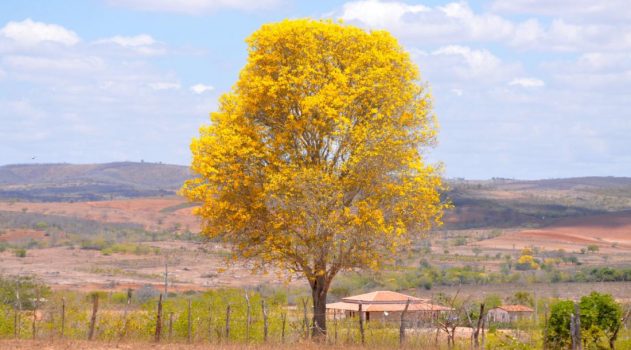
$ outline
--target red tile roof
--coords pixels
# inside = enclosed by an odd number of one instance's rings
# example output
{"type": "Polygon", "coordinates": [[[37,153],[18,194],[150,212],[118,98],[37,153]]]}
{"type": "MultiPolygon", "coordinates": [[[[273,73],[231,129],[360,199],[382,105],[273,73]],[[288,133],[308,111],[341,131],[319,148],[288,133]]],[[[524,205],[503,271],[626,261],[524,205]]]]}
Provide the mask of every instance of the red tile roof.
{"type": "MultiPolygon", "coordinates": [[[[382,312],[386,311],[391,312],[402,312],[405,308],[405,304],[399,304],[389,303],[387,304],[362,304],[362,311],[367,312],[382,312]]],[[[424,302],[422,303],[409,304],[408,312],[421,312],[444,311],[454,310],[452,308],[424,302]]],[[[337,302],[335,303],[330,303],[326,305],[326,309],[332,309],[350,311],[359,311],[359,304],[343,302],[337,302]]]]}
{"type": "Polygon", "coordinates": [[[341,302],[327,304],[327,309],[332,309],[352,311],[358,311],[360,302],[362,305],[362,311],[372,312],[395,311],[403,311],[408,300],[410,301],[408,311],[448,311],[453,309],[451,308],[439,305],[431,304],[429,299],[423,299],[412,296],[390,291],[376,291],[374,292],[343,298],[341,302]]]}
{"type": "Polygon", "coordinates": [[[362,302],[362,304],[372,304],[395,303],[401,303],[405,304],[409,299],[413,304],[419,303],[428,302],[428,299],[422,299],[415,297],[395,292],[389,291],[377,291],[373,292],[359,295],[342,298],[342,301],[350,303],[357,303],[362,302]]]}
{"type": "Polygon", "coordinates": [[[498,308],[508,312],[533,312],[535,311],[531,308],[527,306],[521,305],[502,305],[498,307],[498,308]]]}

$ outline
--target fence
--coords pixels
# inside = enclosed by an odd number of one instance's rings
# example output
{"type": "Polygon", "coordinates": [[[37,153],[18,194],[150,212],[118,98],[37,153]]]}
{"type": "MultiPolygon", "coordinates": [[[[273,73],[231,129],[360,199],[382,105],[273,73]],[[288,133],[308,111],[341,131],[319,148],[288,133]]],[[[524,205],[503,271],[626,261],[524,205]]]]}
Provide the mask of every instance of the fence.
{"type": "MultiPolygon", "coordinates": [[[[161,294],[143,302],[133,298],[131,293],[93,293],[89,294],[71,293],[54,293],[50,299],[33,304],[32,309],[26,310],[10,305],[0,305],[0,338],[93,340],[112,342],[139,341],[190,343],[219,343],[223,342],[258,343],[296,343],[311,336],[311,301],[306,299],[299,300],[294,307],[278,296],[263,297],[258,293],[234,290],[165,297],[161,294]]],[[[404,319],[404,314],[400,322],[365,322],[360,318],[343,318],[337,316],[327,322],[328,331],[326,341],[332,344],[400,345],[404,343],[433,344],[438,341],[433,332],[426,332],[413,328],[412,324],[404,319]]]]}

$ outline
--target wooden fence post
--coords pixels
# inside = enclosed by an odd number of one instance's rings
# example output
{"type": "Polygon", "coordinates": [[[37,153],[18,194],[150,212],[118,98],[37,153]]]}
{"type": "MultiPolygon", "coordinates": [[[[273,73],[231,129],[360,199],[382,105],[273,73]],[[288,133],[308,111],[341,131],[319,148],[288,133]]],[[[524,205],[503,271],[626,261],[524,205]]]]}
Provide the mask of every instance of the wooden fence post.
{"type": "Polygon", "coordinates": [[[119,342],[123,340],[127,333],[128,325],[128,316],[129,308],[131,304],[132,294],[132,289],[128,287],[127,292],[127,301],[124,308],[123,317],[123,323],[122,328],[120,332],[119,338],[119,342]]]}
{"type": "Polygon", "coordinates": [[[211,301],[209,301],[208,314],[208,341],[210,342],[212,339],[212,305],[211,301]]]}
{"type": "Polygon", "coordinates": [[[226,310],[225,329],[225,336],[226,340],[229,340],[230,332],[230,318],[231,308],[230,304],[228,304],[226,310]]]}
{"type": "Polygon", "coordinates": [[[285,336],[286,320],[287,316],[286,312],[283,312],[281,315],[282,326],[281,331],[281,342],[285,343],[284,342],[285,340],[285,336]]]}
{"type": "Polygon", "coordinates": [[[65,297],[62,297],[61,316],[61,336],[62,340],[64,338],[65,328],[65,316],[66,302],[65,297]]]}
{"type": "Polygon", "coordinates": [[[361,344],[364,345],[365,343],[364,321],[363,315],[363,306],[361,300],[359,303],[359,326],[361,338],[361,344]]]}
{"type": "Polygon", "coordinates": [[[311,333],[309,330],[309,323],[307,315],[307,298],[304,298],[300,301],[302,301],[303,307],[303,324],[304,338],[308,338],[310,333],[311,333]]]}
{"type": "Polygon", "coordinates": [[[162,326],[162,300],[163,296],[161,293],[159,296],[157,308],[156,322],[155,337],[154,339],[156,343],[160,342],[161,338],[162,326]]]}
{"type": "Polygon", "coordinates": [[[246,288],[245,292],[246,308],[246,342],[249,342],[250,335],[251,317],[251,307],[249,295],[249,294],[246,288]]]}
{"type": "Polygon", "coordinates": [[[581,326],[580,311],[578,303],[575,303],[576,324],[577,337],[577,343],[578,347],[577,348],[578,350],[582,350],[582,345],[581,326]]]}
{"type": "Polygon", "coordinates": [[[172,341],[173,331],[173,312],[170,312],[169,317],[169,322],[168,337],[169,341],[172,341]]]}
{"type": "Polygon", "coordinates": [[[22,307],[19,290],[19,283],[16,289],[16,304],[14,310],[14,335],[15,339],[20,337],[21,323],[21,315],[22,307]]]}
{"type": "Polygon", "coordinates": [[[543,339],[543,350],[547,350],[548,348],[548,307],[547,302],[544,307],[544,320],[543,339]]]}
{"type": "Polygon", "coordinates": [[[337,310],[335,309],[333,309],[334,313],[334,345],[337,344],[338,336],[338,325],[337,314],[337,310]]]}
{"type": "Polygon", "coordinates": [[[405,321],[405,316],[409,307],[410,302],[410,298],[406,302],[403,312],[402,311],[400,320],[399,339],[399,345],[402,346],[404,342],[405,336],[405,326],[406,328],[405,321]]]}
{"type": "Polygon", "coordinates": [[[89,331],[88,336],[88,340],[93,340],[96,321],[99,303],[99,297],[97,293],[93,293],[95,294],[92,294],[93,304],[92,313],[90,321],[89,331]]]}
{"type": "Polygon", "coordinates": [[[476,327],[473,333],[474,346],[475,350],[480,348],[479,336],[481,327],[483,326],[484,313],[485,307],[485,303],[481,303],[480,305],[480,309],[476,327]]]}
{"type": "Polygon", "coordinates": [[[37,326],[36,328],[37,321],[37,317],[39,302],[39,288],[36,288],[35,299],[34,303],[33,304],[33,308],[32,329],[32,339],[35,340],[37,335],[37,326]]]}
{"type": "Polygon", "coordinates": [[[264,342],[267,342],[268,338],[268,313],[266,308],[265,299],[261,299],[261,303],[263,318],[263,328],[264,342]]]}
{"type": "Polygon", "coordinates": [[[188,343],[191,343],[192,339],[192,315],[191,304],[191,300],[189,297],[188,301],[188,305],[187,324],[187,339],[188,343]]]}

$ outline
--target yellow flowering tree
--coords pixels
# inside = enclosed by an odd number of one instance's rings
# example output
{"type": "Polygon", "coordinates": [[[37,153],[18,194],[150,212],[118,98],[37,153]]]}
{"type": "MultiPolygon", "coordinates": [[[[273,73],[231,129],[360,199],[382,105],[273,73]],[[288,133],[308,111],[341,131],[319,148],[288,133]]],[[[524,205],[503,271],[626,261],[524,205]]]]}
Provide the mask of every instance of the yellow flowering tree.
{"type": "Polygon", "coordinates": [[[325,333],[326,296],[333,279],[339,271],[357,268],[377,268],[413,237],[440,223],[443,210],[447,205],[441,198],[442,183],[438,170],[424,161],[423,150],[435,142],[436,129],[428,95],[419,83],[419,72],[407,54],[389,33],[382,31],[367,32],[356,27],[325,21],[300,19],[265,25],[248,38],[249,52],[248,60],[231,92],[222,96],[218,111],[211,114],[211,125],[201,127],[199,137],[192,141],[192,169],[198,176],[186,182],[181,193],[201,206],[195,211],[202,219],[202,235],[220,237],[233,245],[235,257],[251,258],[263,267],[271,264],[306,277],[312,290],[314,335],[325,333]]]}

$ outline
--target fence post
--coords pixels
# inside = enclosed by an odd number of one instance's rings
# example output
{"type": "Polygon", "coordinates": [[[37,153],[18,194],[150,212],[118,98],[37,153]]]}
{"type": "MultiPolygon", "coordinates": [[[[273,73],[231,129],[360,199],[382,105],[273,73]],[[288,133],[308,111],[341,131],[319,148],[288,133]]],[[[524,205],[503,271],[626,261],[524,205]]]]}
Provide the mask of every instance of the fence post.
{"type": "Polygon", "coordinates": [[[410,299],[408,298],[405,305],[403,312],[402,311],[400,319],[399,340],[399,346],[403,345],[404,340],[405,336],[405,316],[409,307],[410,301],[410,299]]]}
{"type": "Polygon", "coordinates": [[[14,335],[15,339],[20,337],[21,323],[21,315],[22,307],[19,290],[19,283],[16,289],[16,306],[14,309],[15,313],[14,314],[14,335]]]}
{"type": "Polygon", "coordinates": [[[162,300],[163,296],[161,293],[159,296],[157,308],[156,324],[155,335],[155,339],[154,339],[156,343],[160,342],[161,338],[162,326],[162,300]]]}
{"type": "Polygon", "coordinates": [[[169,341],[172,341],[173,329],[173,312],[170,312],[169,317],[169,322],[168,337],[169,341]]]}
{"type": "Polygon", "coordinates": [[[304,298],[300,301],[302,301],[303,307],[303,324],[304,338],[308,338],[310,333],[309,330],[309,324],[307,314],[307,298],[304,298]]]}
{"type": "Polygon", "coordinates": [[[126,302],[123,314],[123,324],[119,337],[119,341],[122,341],[125,336],[126,336],[128,325],[128,314],[129,308],[131,304],[132,294],[132,289],[128,287],[127,294],[127,302],[126,302]]]}
{"type": "Polygon", "coordinates": [[[209,301],[208,314],[209,312],[208,321],[208,341],[210,342],[212,339],[212,301],[209,301]]]}
{"type": "Polygon", "coordinates": [[[246,310],[246,342],[249,342],[250,335],[251,315],[251,307],[249,295],[247,289],[245,290],[246,310]]]}
{"type": "Polygon", "coordinates": [[[268,338],[268,314],[266,308],[265,300],[263,299],[261,299],[261,303],[263,318],[263,328],[264,342],[267,342],[268,338]]]}
{"type": "Polygon", "coordinates": [[[36,325],[37,319],[37,315],[39,303],[39,288],[36,288],[35,298],[33,311],[32,326],[32,339],[35,340],[37,335],[37,330],[36,325]]]}
{"type": "Polygon", "coordinates": [[[65,314],[66,302],[65,297],[62,297],[61,316],[61,336],[62,340],[64,338],[65,328],[65,314]]]}
{"type": "Polygon", "coordinates": [[[547,350],[548,348],[548,308],[547,304],[545,304],[544,309],[544,321],[543,340],[543,350],[547,350]]]}
{"type": "Polygon", "coordinates": [[[283,312],[281,315],[282,322],[281,335],[281,342],[283,342],[284,344],[285,338],[286,318],[287,316],[286,312],[283,312]]]}
{"type": "Polygon", "coordinates": [[[363,315],[363,306],[361,300],[359,303],[359,326],[361,338],[361,344],[364,345],[365,343],[364,323],[363,315]]]}
{"type": "Polygon", "coordinates": [[[571,326],[573,326],[572,337],[572,349],[577,350],[582,350],[581,333],[580,311],[578,303],[574,303],[574,313],[571,320],[571,326]]]}
{"type": "Polygon", "coordinates": [[[94,332],[96,321],[99,303],[99,297],[97,293],[93,293],[95,294],[92,294],[93,304],[92,315],[90,321],[89,331],[88,336],[88,340],[93,340],[94,332]]]}
{"type": "Polygon", "coordinates": [[[228,341],[229,340],[230,332],[230,318],[231,308],[230,304],[228,304],[226,310],[225,329],[225,337],[228,341]]]}
{"type": "Polygon", "coordinates": [[[337,314],[337,310],[335,309],[333,309],[334,313],[334,345],[337,344],[338,336],[338,325],[337,314]]]}
{"type": "Polygon", "coordinates": [[[191,343],[192,339],[192,325],[191,304],[191,300],[189,297],[188,301],[188,305],[187,324],[187,339],[188,343],[191,343]]]}

